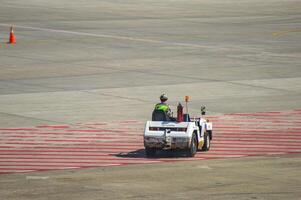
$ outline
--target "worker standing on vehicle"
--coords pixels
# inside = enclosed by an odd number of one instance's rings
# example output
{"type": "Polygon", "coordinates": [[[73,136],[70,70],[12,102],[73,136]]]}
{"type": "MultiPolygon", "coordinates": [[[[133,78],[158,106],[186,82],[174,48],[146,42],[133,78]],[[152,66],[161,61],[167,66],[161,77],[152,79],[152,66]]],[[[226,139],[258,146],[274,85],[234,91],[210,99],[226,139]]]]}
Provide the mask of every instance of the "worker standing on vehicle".
{"type": "Polygon", "coordinates": [[[155,105],[155,110],[162,110],[166,113],[168,117],[172,118],[172,113],[170,108],[168,104],[166,104],[166,102],[168,99],[167,95],[166,94],[162,94],[160,97],[160,100],[161,102],[155,105]]]}

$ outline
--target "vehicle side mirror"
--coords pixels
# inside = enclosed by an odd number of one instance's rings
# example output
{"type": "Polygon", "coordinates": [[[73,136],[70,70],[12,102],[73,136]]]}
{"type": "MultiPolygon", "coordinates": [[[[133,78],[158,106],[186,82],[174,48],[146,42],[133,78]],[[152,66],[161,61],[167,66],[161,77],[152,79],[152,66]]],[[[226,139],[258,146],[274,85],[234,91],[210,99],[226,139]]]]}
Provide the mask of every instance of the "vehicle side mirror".
{"type": "Polygon", "coordinates": [[[201,114],[204,115],[206,114],[206,107],[205,106],[201,106],[201,114]]]}

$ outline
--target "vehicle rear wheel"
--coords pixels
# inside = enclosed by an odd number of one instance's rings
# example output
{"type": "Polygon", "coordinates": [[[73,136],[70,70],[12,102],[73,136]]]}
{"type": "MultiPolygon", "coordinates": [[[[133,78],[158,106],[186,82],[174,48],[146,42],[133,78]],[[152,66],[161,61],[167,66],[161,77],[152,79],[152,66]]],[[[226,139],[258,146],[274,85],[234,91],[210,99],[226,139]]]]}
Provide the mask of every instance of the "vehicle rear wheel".
{"type": "Polygon", "coordinates": [[[156,149],[152,148],[145,148],[145,153],[147,157],[155,157],[156,153],[156,149]]]}
{"type": "Polygon", "coordinates": [[[188,156],[190,157],[194,157],[197,151],[197,143],[198,145],[197,139],[194,133],[191,140],[191,144],[190,147],[188,151],[188,156]]]}
{"type": "Polygon", "coordinates": [[[210,141],[210,137],[207,132],[206,134],[205,132],[204,139],[204,145],[203,143],[202,151],[208,151],[210,148],[210,144],[211,146],[210,141]]]}

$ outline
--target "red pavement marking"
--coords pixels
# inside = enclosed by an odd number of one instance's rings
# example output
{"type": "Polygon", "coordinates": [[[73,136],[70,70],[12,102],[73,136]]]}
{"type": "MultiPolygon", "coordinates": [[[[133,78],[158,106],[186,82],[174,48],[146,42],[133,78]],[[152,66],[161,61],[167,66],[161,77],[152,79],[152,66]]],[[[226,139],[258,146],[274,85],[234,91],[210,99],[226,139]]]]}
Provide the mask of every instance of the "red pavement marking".
{"type": "Polygon", "coordinates": [[[207,117],[213,122],[214,134],[211,149],[207,152],[200,152],[193,158],[166,156],[162,158],[151,159],[147,159],[144,154],[143,145],[143,134],[144,122],[132,120],[109,122],[97,122],[73,125],[43,125],[35,127],[7,128],[0,128],[0,174],[15,173],[23,173],[35,171],[40,171],[87,168],[92,167],[103,167],[120,166],[132,164],[139,164],[171,162],[194,160],[229,158],[233,158],[249,156],[262,156],[301,153],[301,109],[291,111],[279,112],[237,113],[207,117]]]}
{"type": "Polygon", "coordinates": [[[66,125],[40,125],[42,126],[37,126],[37,128],[50,128],[63,129],[70,128],[70,126],[66,125]]]}

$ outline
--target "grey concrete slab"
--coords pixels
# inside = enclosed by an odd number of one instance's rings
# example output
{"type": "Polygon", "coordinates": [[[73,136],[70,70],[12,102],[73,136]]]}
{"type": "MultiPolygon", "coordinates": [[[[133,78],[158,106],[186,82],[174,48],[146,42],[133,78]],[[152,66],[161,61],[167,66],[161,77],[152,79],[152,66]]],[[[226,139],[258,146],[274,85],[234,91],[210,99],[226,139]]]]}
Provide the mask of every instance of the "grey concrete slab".
{"type": "Polygon", "coordinates": [[[72,199],[76,200],[85,199],[163,199],[204,199],[211,199],[215,200],[230,199],[265,199],[269,200],[292,199],[300,199],[300,167],[301,163],[299,154],[295,156],[283,157],[241,158],[229,160],[206,160],[199,162],[171,163],[152,165],[143,165],[123,167],[118,167],[98,169],[87,169],[79,171],[64,171],[7,175],[2,175],[0,181],[1,189],[0,191],[3,198],[15,200],[21,197],[25,200],[30,199],[72,199]]]}

